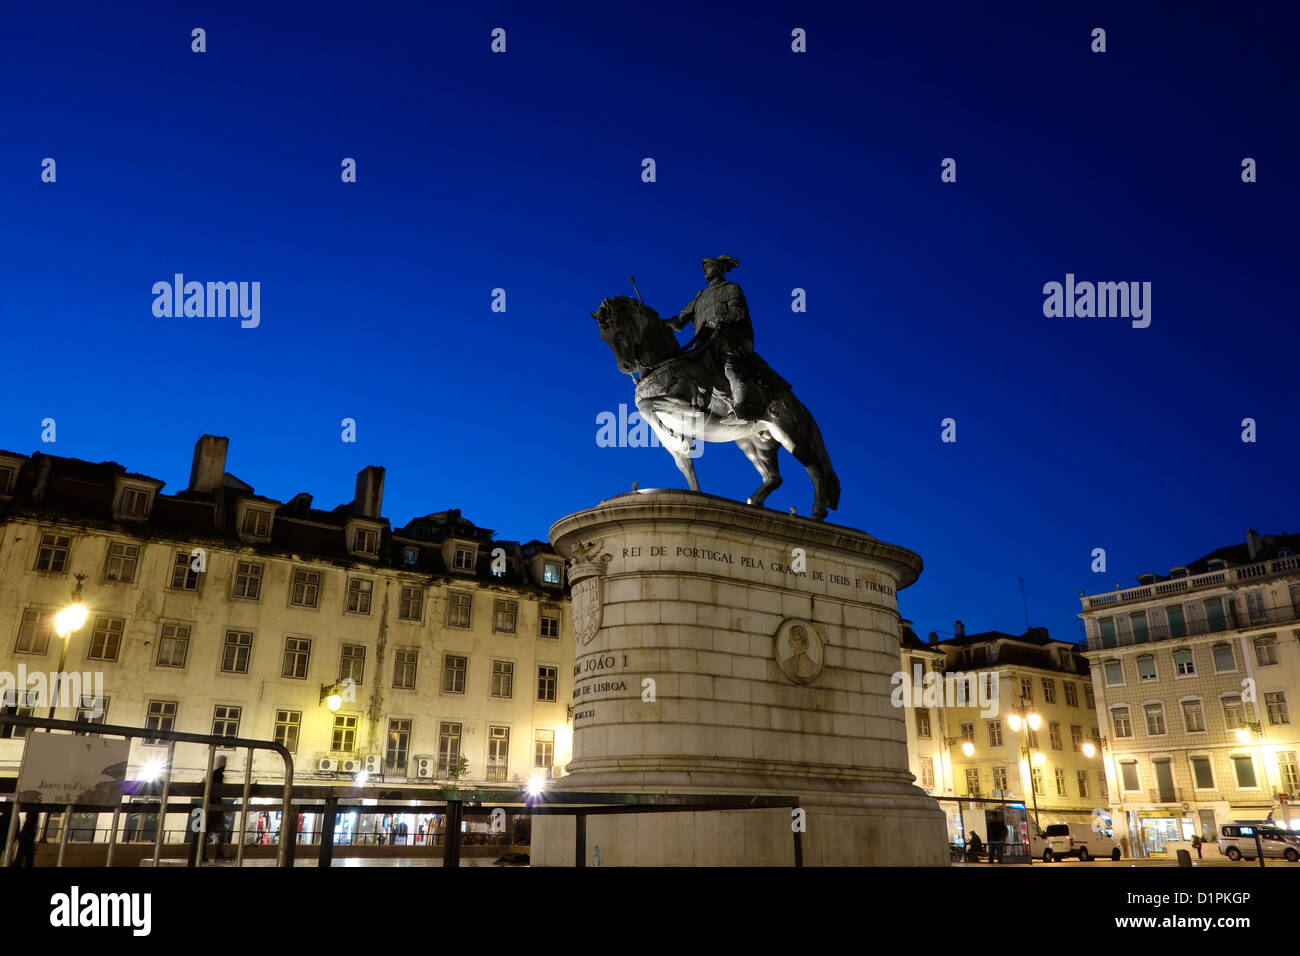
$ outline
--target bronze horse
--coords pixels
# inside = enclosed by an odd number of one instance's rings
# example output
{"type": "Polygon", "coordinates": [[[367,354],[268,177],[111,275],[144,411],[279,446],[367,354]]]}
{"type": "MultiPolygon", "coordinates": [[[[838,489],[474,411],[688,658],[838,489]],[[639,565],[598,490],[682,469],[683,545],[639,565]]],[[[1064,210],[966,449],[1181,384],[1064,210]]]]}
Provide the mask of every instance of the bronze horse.
{"type": "Polygon", "coordinates": [[[758,471],[763,481],[746,503],[760,507],[770,493],[782,484],[776,451],[781,445],[806,468],[814,488],[813,519],[820,520],[839,505],[840,485],[814,417],[794,395],[789,385],[755,355],[750,386],[763,411],[751,420],[738,420],[728,399],[729,385],[706,343],[709,330],[690,349],[681,348],[669,325],[655,311],[632,297],[606,298],[592,315],[599,325],[600,335],[613,352],[620,370],[638,379],[633,399],[640,413],[674,459],[692,491],[700,491],[690,454],[694,437],[707,442],[735,442],[758,471]]]}

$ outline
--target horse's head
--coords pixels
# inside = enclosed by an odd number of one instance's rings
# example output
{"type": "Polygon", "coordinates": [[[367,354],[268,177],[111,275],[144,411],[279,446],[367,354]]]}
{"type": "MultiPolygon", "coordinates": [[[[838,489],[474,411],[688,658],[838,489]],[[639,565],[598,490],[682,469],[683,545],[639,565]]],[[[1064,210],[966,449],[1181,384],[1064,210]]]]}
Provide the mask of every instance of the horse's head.
{"type": "Polygon", "coordinates": [[[590,313],[598,323],[601,337],[613,352],[620,371],[629,374],[640,374],[680,350],[671,331],[655,310],[630,297],[620,296],[603,300],[597,311],[590,313]]]}

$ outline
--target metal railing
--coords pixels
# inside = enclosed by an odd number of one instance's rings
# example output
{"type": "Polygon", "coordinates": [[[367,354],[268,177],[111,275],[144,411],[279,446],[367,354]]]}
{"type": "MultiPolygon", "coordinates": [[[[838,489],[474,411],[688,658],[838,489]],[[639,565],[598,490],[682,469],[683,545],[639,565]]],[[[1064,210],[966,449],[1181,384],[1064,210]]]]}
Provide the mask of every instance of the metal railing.
{"type": "Polygon", "coordinates": [[[1158,599],[1234,582],[1248,582],[1255,583],[1272,576],[1300,574],[1300,556],[1294,555],[1244,566],[1215,570],[1196,575],[1088,596],[1081,597],[1081,602],[1084,610],[1111,607],[1130,602],[1158,599]]]}
{"type": "Polygon", "coordinates": [[[1187,621],[1181,628],[1173,628],[1166,624],[1148,624],[1145,640],[1138,640],[1131,634],[1118,634],[1109,641],[1096,636],[1089,636],[1087,644],[1089,650],[1099,650],[1161,642],[1210,634],[1227,633],[1241,629],[1300,623],[1300,607],[1283,606],[1255,611],[1225,612],[1221,619],[1187,621]]]}

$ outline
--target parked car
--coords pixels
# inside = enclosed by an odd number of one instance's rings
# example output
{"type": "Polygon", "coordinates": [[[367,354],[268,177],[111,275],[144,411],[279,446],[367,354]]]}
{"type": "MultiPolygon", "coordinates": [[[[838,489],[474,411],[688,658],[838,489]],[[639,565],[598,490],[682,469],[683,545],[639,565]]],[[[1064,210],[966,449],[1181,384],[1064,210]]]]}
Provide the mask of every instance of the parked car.
{"type": "Polygon", "coordinates": [[[1265,858],[1280,858],[1292,862],[1300,861],[1300,835],[1288,832],[1268,824],[1235,823],[1220,826],[1218,846],[1221,854],[1234,861],[1257,858],[1258,852],[1255,835],[1257,831],[1265,858]]]}
{"type": "Polygon", "coordinates": [[[1067,857],[1075,857],[1082,861],[1103,857],[1118,861],[1121,857],[1121,852],[1112,835],[1097,830],[1087,823],[1060,823],[1046,826],[1041,841],[1036,842],[1043,850],[1035,850],[1035,855],[1040,855],[1045,862],[1067,857]]]}

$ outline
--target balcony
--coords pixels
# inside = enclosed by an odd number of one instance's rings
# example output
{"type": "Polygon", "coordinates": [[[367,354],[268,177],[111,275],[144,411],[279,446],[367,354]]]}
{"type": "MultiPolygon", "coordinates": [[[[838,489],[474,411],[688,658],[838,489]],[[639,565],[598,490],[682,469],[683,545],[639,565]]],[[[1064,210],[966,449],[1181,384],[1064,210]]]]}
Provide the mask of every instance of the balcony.
{"type": "Polygon", "coordinates": [[[1162,790],[1158,788],[1148,789],[1148,802],[1155,804],[1180,805],[1190,799],[1183,789],[1174,788],[1162,790]]]}
{"type": "Polygon", "coordinates": [[[1146,640],[1135,640],[1132,635],[1117,634],[1115,640],[1109,643],[1103,643],[1101,637],[1089,636],[1087,644],[1089,650],[1098,650],[1120,646],[1131,646],[1216,633],[1226,633],[1240,629],[1300,623],[1300,608],[1287,606],[1259,611],[1238,610],[1234,612],[1225,610],[1222,620],[1187,621],[1183,627],[1176,630],[1165,624],[1148,624],[1146,640]]]}
{"type": "Polygon", "coordinates": [[[1207,572],[1203,574],[1089,596],[1082,597],[1081,602],[1084,610],[1106,609],[1132,602],[1159,600],[1215,586],[1261,583],[1270,577],[1287,575],[1300,576],[1300,557],[1295,555],[1249,565],[1207,572]]]}

